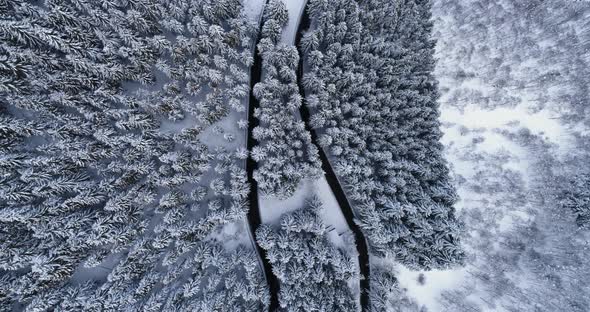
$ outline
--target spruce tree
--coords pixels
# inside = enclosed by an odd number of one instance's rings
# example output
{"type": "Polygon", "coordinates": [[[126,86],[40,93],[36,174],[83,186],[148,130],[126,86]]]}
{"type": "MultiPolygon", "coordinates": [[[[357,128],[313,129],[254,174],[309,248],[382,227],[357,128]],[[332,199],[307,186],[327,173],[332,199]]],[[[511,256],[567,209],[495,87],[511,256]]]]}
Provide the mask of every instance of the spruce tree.
{"type": "Polygon", "coordinates": [[[321,173],[318,151],[316,146],[312,144],[310,135],[305,129],[303,122],[297,118],[296,112],[302,102],[298,89],[295,71],[298,65],[299,57],[296,48],[279,42],[282,30],[288,20],[288,16],[284,3],[279,0],[271,0],[265,9],[261,38],[258,49],[262,59],[264,76],[261,82],[256,84],[253,90],[259,104],[254,115],[260,121],[260,125],[253,130],[253,136],[260,143],[252,151],[252,158],[260,164],[254,175],[263,196],[273,196],[284,199],[292,195],[304,179],[318,177],[321,173]]]}
{"type": "Polygon", "coordinates": [[[389,255],[413,268],[443,268],[462,262],[463,254],[459,246],[460,223],[455,218],[453,205],[457,197],[449,179],[449,171],[442,155],[441,133],[439,120],[437,83],[433,76],[434,62],[434,42],[431,38],[430,1],[360,1],[342,0],[331,2],[315,0],[309,3],[309,12],[315,26],[304,35],[300,48],[305,51],[306,69],[303,82],[308,94],[308,105],[312,112],[311,123],[321,135],[322,148],[329,152],[332,163],[345,184],[347,196],[353,200],[360,225],[369,239],[373,252],[379,255],[389,255]]]}
{"type": "Polygon", "coordinates": [[[223,271],[203,278],[196,276],[194,284],[209,279],[240,275],[245,285],[213,285],[205,292],[189,288],[183,301],[177,298],[190,268],[185,266],[202,245],[217,246],[214,236],[225,224],[242,222],[248,208],[245,201],[248,189],[241,159],[233,155],[238,147],[233,129],[216,132],[211,129],[225,121],[230,112],[244,113],[243,100],[248,92],[246,68],[252,61],[249,51],[252,46],[253,26],[242,13],[241,2],[237,0],[207,1],[83,1],[51,0],[43,2],[3,1],[0,5],[0,279],[0,310],[62,311],[150,310],[169,310],[179,302],[188,307],[215,297],[218,307],[226,296],[234,298],[226,310],[261,311],[268,301],[255,255],[248,251],[219,251],[223,271]],[[200,141],[204,134],[225,137],[222,147],[200,141]]]}

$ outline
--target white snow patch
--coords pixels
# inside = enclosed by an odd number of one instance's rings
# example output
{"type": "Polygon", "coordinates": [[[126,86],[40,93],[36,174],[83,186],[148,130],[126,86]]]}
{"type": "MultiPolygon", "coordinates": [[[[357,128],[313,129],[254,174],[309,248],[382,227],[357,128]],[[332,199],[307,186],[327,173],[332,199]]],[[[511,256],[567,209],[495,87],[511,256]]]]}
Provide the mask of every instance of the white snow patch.
{"type": "Polygon", "coordinates": [[[282,0],[286,6],[289,15],[289,19],[288,24],[284,28],[282,34],[282,42],[289,45],[293,45],[295,41],[295,37],[300,18],[303,12],[305,6],[306,0],[282,0]]]}
{"type": "Polygon", "coordinates": [[[412,271],[401,265],[397,265],[396,268],[398,272],[397,277],[401,288],[407,289],[407,294],[416,300],[419,304],[427,307],[429,311],[440,311],[441,307],[439,306],[438,297],[444,290],[453,288],[459,285],[463,279],[465,274],[465,269],[443,270],[436,270],[423,272],[421,271],[412,271]],[[420,285],[418,281],[418,275],[423,274],[425,278],[425,285],[420,285]]]}
{"type": "Polygon", "coordinates": [[[264,197],[260,196],[258,200],[262,223],[268,223],[275,224],[280,222],[280,218],[283,214],[291,212],[301,208],[305,205],[305,201],[313,194],[312,186],[314,181],[306,180],[301,182],[299,187],[291,197],[282,200],[274,197],[264,197]]]}
{"type": "Polygon", "coordinates": [[[208,235],[208,239],[216,241],[222,244],[226,250],[235,250],[239,246],[244,246],[253,247],[250,239],[249,235],[244,235],[244,233],[249,232],[249,228],[247,226],[247,222],[245,218],[238,221],[226,224],[221,226],[214,231],[208,235]]]}
{"type": "MultiPolygon", "coordinates": [[[[270,197],[265,198],[261,197],[258,198],[262,223],[279,224],[282,215],[292,212],[302,208],[306,205],[306,200],[310,199],[313,195],[317,195],[322,203],[322,212],[321,216],[324,223],[330,230],[327,234],[329,240],[335,247],[340,248],[346,252],[358,268],[358,255],[352,233],[346,222],[346,220],[324,176],[316,180],[308,180],[302,181],[295,193],[289,198],[282,200],[270,197]]],[[[358,279],[352,278],[348,281],[348,285],[355,296],[359,297],[360,291],[358,279]]]]}
{"type": "Polygon", "coordinates": [[[347,244],[343,236],[351,235],[351,231],[348,225],[340,207],[325,177],[322,177],[314,182],[314,192],[320,199],[323,205],[322,216],[324,223],[334,229],[328,233],[329,240],[336,246],[343,247],[347,244]]]}
{"type": "Polygon", "coordinates": [[[559,121],[549,114],[548,110],[542,110],[536,113],[529,112],[524,105],[519,105],[513,108],[500,107],[492,110],[488,110],[477,107],[474,105],[467,105],[462,113],[457,108],[451,107],[445,107],[441,111],[441,120],[453,122],[460,124],[467,127],[484,127],[488,129],[510,127],[511,122],[516,121],[522,126],[527,128],[534,134],[542,134],[554,143],[562,142],[567,135],[559,121]]]}
{"type": "MultiPolygon", "coordinates": [[[[199,136],[200,141],[209,147],[210,150],[214,150],[217,147],[223,147],[230,151],[235,151],[238,147],[242,147],[246,145],[246,137],[242,134],[247,131],[238,128],[238,121],[241,119],[247,119],[246,113],[242,112],[238,112],[232,109],[231,109],[228,115],[213,125],[206,128],[203,131],[199,136]],[[218,127],[222,130],[221,133],[215,133],[214,127],[218,127]],[[229,140],[223,135],[232,135],[233,140],[229,140]]],[[[247,105],[243,99],[242,101],[243,105],[247,105]]]]}
{"type": "Polygon", "coordinates": [[[334,226],[335,230],[340,233],[350,230],[346,222],[346,220],[336,199],[329,186],[325,177],[322,177],[314,182],[314,190],[315,192],[322,202],[323,206],[323,218],[325,223],[334,226]]]}
{"type": "Polygon", "coordinates": [[[496,131],[490,131],[486,129],[475,131],[469,128],[470,132],[462,134],[458,127],[451,127],[443,129],[444,135],[441,142],[446,146],[445,156],[451,167],[455,173],[467,179],[471,178],[481,169],[483,164],[476,159],[471,159],[470,156],[475,155],[508,155],[510,160],[502,164],[503,168],[512,170],[521,173],[523,177],[527,177],[527,171],[529,167],[527,160],[527,150],[500,133],[496,131]],[[478,139],[478,143],[473,142],[478,139]]]}

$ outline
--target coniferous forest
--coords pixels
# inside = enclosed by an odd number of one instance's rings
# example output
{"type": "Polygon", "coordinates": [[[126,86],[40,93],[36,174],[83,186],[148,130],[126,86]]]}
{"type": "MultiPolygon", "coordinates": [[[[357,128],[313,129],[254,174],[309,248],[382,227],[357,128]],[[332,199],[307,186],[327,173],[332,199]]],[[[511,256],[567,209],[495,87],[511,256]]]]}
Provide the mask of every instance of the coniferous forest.
{"type": "Polygon", "coordinates": [[[590,311],[590,94],[590,2],[557,0],[135,0],[0,0],[0,312],[104,311],[351,312],[590,311]]]}

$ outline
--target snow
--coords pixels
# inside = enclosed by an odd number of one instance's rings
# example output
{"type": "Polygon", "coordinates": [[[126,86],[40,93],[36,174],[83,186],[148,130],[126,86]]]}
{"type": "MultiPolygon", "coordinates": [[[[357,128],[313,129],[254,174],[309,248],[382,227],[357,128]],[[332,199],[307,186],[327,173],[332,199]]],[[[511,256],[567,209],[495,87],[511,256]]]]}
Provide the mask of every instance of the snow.
{"type": "MultiPolygon", "coordinates": [[[[324,175],[313,183],[313,191],[320,199],[323,205],[322,216],[324,223],[334,229],[328,233],[328,238],[335,247],[342,248],[349,255],[356,266],[358,267],[358,252],[355,245],[353,234],[348,225],[340,207],[324,175]]],[[[347,283],[357,297],[360,296],[360,285],[357,278],[351,278],[347,283]]]]}
{"type": "MultiPolygon", "coordinates": [[[[261,222],[265,224],[278,224],[282,216],[302,208],[306,205],[306,201],[315,195],[319,197],[323,207],[321,216],[329,231],[327,235],[331,243],[335,246],[342,249],[354,262],[358,268],[358,255],[352,233],[341,210],[339,205],[327,182],[326,178],[323,176],[318,179],[309,179],[302,181],[297,189],[292,196],[286,199],[280,199],[273,197],[266,197],[260,196],[258,199],[261,218],[261,222]]],[[[282,43],[290,46],[294,45],[297,28],[305,6],[306,0],[282,0],[287,7],[289,18],[288,23],[284,28],[282,32],[281,39],[282,43]]],[[[360,291],[358,278],[351,278],[348,282],[350,288],[357,297],[360,297],[360,291]]],[[[297,110],[294,114],[294,118],[301,120],[300,114],[297,110]]],[[[265,74],[263,71],[262,75],[263,79],[265,74]]]]}
{"type": "MultiPolygon", "coordinates": [[[[495,107],[488,107],[483,99],[490,97],[498,88],[488,84],[480,76],[459,81],[448,74],[454,65],[453,56],[445,48],[450,38],[441,37],[436,55],[439,60],[435,74],[440,83],[441,96],[440,101],[440,119],[443,125],[442,130],[444,134],[441,141],[445,147],[445,156],[456,179],[455,184],[460,200],[456,205],[459,212],[483,206],[492,210],[485,217],[497,216],[496,227],[488,230],[494,233],[510,231],[516,223],[529,220],[531,216],[526,210],[532,203],[528,202],[516,208],[504,199],[511,197],[510,190],[502,190],[494,194],[476,192],[469,187],[477,184],[480,173],[492,170],[491,166],[499,166],[499,170],[517,173],[523,179],[525,192],[534,173],[531,169],[531,162],[535,153],[527,147],[525,142],[519,142],[510,136],[525,128],[532,134],[541,136],[544,140],[557,146],[556,151],[566,154],[574,140],[570,130],[560,122],[558,113],[548,107],[537,107],[534,98],[540,96],[533,90],[500,90],[515,97],[516,101],[503,103],[495,107]],[[459,99],[453,97],[461,94],[459,99]],[[499,203],[493,205],[485,203],[499,203]]],[[[401,287],[406,288],[409,296],[432,311],[441,311],[439,296],[443,291],[457,288],[467,283],[467,271],[475,268],[471,266],[459,269],[443,270],[436,270],[428,272],[412,271],[397,264],[397,276],[401,287]],[[420,285],[416,280],[421,272],[425,277],[426,285],[420,285]]],[[[436,22],[435,29],[445,29],[444,24],[453,22],[451,16],[434,16],[436,22]]],[[[488,60],[472,59],[472,68],[477,68],[477,64],[488,60]]],[[[518,66],[536,66],[522,63],[518,66]]],[[[504,182],[503,177],[498,177],[497,181],[504,182]]],[[[493,176],[484,178],[495,181],[493,176]]]]}
{"type": "MultiPolygon", "coordinates": [[[[469,187],[479,183],[478,179],[481,172],[487,172],[486,180],[504,182],[505,178],[489,176],[493,166],[499,166],[500,170],[517,173],[523,180],[525,193],[529,190],[531,180],[535,173],[531,169],[535,151],[530,149],[525,142],[520,142],[510,136],[524,129],[529,130],[531,134],[540,136],[547,142],[555,145],[560,154],[567,153],[571,147],[574,139],[572,133],[579,129],[569,129],[561,123],[557,109],[560,103],[549,103],[544,107],[539,107],[534,99],[540,95],[534,90],[499,90],[504,94],[508,94],[516,99],[514,102],[501,103],[495,107],[488,107],[486,101],[479,101],[492,95],[499,88],[487,84],[480,76],[458,81],[448,74],[454,65],[453,56],[448,51],[440,48],[448,44],[449,38],[441,37],[439,41],[437,56],[439,60],[435,72],[441,88],[440,108],[443,136],[441,141],[445,147],[445,156],[456,179],[455,184],[460,200],[456,205],[459,212],[480,207],[487,208],[486,217],[498,217],[492,223],[496,226],[488,231],[492,233],[504,233],[512,229],[515,224],[531,221],[531,216],[527,210],[533,205],[527,198],[523,198],[524,204],[516,207],[505,198],[511,198],[510,189],[503,189],[493,194],[476,192],[469,187]]],[[[400,285],[408,290],[408,295],[432,311],[442,311],[439,302],[439,295],[446,290],[456,289],[469,283],[466,274],[468,270],[476,270],[473,264],[461,269],[425,272],[412,271],[400,265],[397,266],[400,285]],[[416,281],[420,273],[425,275],[426,285],[421,285],[416,281]]],[[[452,22],[447,20],[452,17],[443,15],[435,17],[435,29],[444,29],[443,24],[452,22]]],[[[479,63],[488,60],[472,59],[470,68],[477,68],[479,63]]],[[[539,65],[522,62],[518,66],[523,67],[539,65]]],[[[484,256],[478,261],[487,261],[484,256]]]]}
{"type": "MultiPolygon", "coordinates": [[[[474,105],[466,106],[462,111],[455,107],[441,103],[441,118],[444,125],[442,142],[445,147],[445,155],[455,176],[464,179],[472,184],[476,182],[478,172],[489,170],[490,159],[501,156],[506,158],[496,164],[504,170],[509,170],[518,173],[524,181],[526,186],[531,175],[530,168],[530,150],[500,132],[504,130],[513,133],[524,127],[528,129],[534,134],[545,134],[547,141],[564,143],[562,137],[566,135],[563,127],[544,111],[529,113],[520,105],[511,108],[501,107],[493,109],[483,109],[474,105]]],[[[429,272],[417,272],[398,265],[400,286],[408,290],[408,295],[416,300],[421,305],[425,305],[429,311],[441,311],[438,296],[445,290],[449,290],[464,284],[465,273],[470,267],[451,270],[437,270],[429,272]],[[420,273],[425,274],[426,285],[421,285],[416,281],[420,273]]],[[[503,193],[494,194],[494,198],[487,193],[476,193],[458,180],[456,186],[460,199],[456,206],[459,211],[480,206],[485,202],[496,202],[495,196],[502,197],[503,193]]],[[[506,204],[492,207],[499,216],[498,227],[494,231],[504,232],[510,230],[518,221],[530,219],[529,215],[524,211],[525,207],[519,207],[523,210],[511,210],[506,204]]]]}
{"type": "Polygon", "coordinates": [[[74,284],[81,284],[88,281],[92,281],[103,282],[107,280],[107,276],[110,274],[114,267],[120,262],[123,255],[122,253],[111,253],[98,265],[94,267],[84,267],[82,262],[74,271],[71,277],[71,282],[74,284]]]}
{"type": "MultiPolygon", "coordinates": [[[[493,157],[505,156],[507,158],[497,163],[504,170],[510,170],[518,173],[527,184],[529,175],[529,151],[524,147],[503,134],[500,130],[506,130],[513,133],[522,127],[527,127],[533,133],[545,133],[549,140],[559,140],[559,136],[563,134],[563,130],[558,123],[548,118],[546,113],[528,114],[521,105],[511,108],[502,107],[493,109],[483,109],[471,104],[462,110],[455,107],[441,103],[441,120],[444,125],[442,129],[444,134],[442,141],[445,147],[445,156],[454,174],[458,178],[474,183],[479,172],[488,170],[489,163],[484,161],[493,157]]],[[[460,286],[463,282],[467,268],[447,270],[436,270],[428,272],[412,271],[398,264],[399,273],[397,275],[401,287],[407,289],[408,295],[417,301],[419,305],[425,305],[429,311],[440,311],[439,300],[438,296],[444,291],[460,286]],[[417,281],[419,274],[425,274],[426,285],[420,285],[417,281]]],[[[485,193],[478,193],[456,180],[457,191],[460,199],[456,206],[459,211],[473,207],[481,206],[483,202],[496,200],[485,193]]],[[[499,221],[499,231],[509,230],[516,221],[528,218],[527,214],[522,211],[511,211],[503,206],[494,207],[502,216],[499,221]]]]}
{"type": "MultiPolygon", "coordinates": [[[[311,197],[313,193],[312,190],[313,181],[308,180],[304,180],[291,197],[282,200],[277,198],[260,196],[258,200],[262,223],[268,223],[275,224],[279,222],[282,215],[304,207],[306,200],[311,197]]],[[[300,6],[302,6],[303,1],[292,1],[284,0],[286,6],[289,12],[289,26],[287,26],[283,32],[283,34],[290,32],[292,33],[293,40],[283,36],[282,41],[287,44],[293,41],[296,30],[297,18],[297,11],[300,6]],[[289,31],[286,30],[290,27],[289,31]]],[[[248,6],[257,6],[259,2],[264,2],[264,0],[246,0],[245,4],[248,6]]],[[[264,70],[262,73],[262,78],[264,78],[264,70]]]]}
{"type": "Polygon", "coordinates": [[[324,221],[328,224],[334,226],[335,230],[340,233],[350,230],[347,225],[346,220],[337,202],[335,197],[330,188],[324,176],[314,183],[314,188],[316,193],[321,200],[324,208],[323,213],[324,221]]]}
{"type": "Polygon", "coordinates": [[[243,10],[247,17],[248,16],[250,20],[257,22],[258,22],[258,20],[261,15],[263,8],[264,8],[265,0],[243,0],[243,10]]]}
{"type": "MultiPolygon", "coordinates": [[[[259,198],[259,202],[261,217],[263,223],[277,223],[282,215],[296,210],[302,208],[307,200],[314,194],[319,196],[323,204],[323,216],[325,224],[335,229],[329,234],[334,243],[343,243],[338,235],[350,230],[335,198],[324,176],[315,181],[307,180],[301,182],[301,184],[294,194],[289,198],[282,200],[270,197],[264,198],[259,198]]],[[[287,8],[289,16],[288,25],[284,27],[281,40],[285,44],[293,46],[299,21],[305,7],[306,0],[282,0],[287,8]]],[[[299,112],[295,112],[296,117],[300,119],[299,112]]],[[[246,0],[246,2],[251,2],[255,0],[246,0]]]]}
{"type": "Polygon", "coordinates": [[[267,223],[276,224],[280,221],[280,217],[284,214],[294,211],[303,207],[307,199],[310,198],[313,193],[312,188],[313,181],[305,180],[301,182],[300,186],[291,197],[282,200],[274,197],[259,197],[259,205],[262,223],[267,223]]]}
{"type": "Polygon", "coordinates": [[[208,239],[212,239],[222,244],[226,250],[233,250],[240,246],[251,246],[250,235],[244,235],[245,232],[250,233],[247,220],[245,218],[238,221],[226,224],[222,226],[218,229],[209,235],[208,234],[208,239]]]}
{"type": "Polygon", "coordinates": [[[295,41],[295,37],[300,18],[303,12],[305,6],[306,0],[282,0],[284,4],[285,4],[289,14],[289,20],[287,26],[283,29],[282,38],[282,42],[289,45],[293,45],[295,41]]]}
{"type": "MultiPolygon", "coordinates": [[[[206,128],[203,131],[199,136],[200,141],[204,143],[210,150],[214,150],[217,147],[223,147],[230,151],[235,151],[238,147],[242,147],[246,145],[246,138],[244,134],[247,131],[238,128],[238,121],[241,119],[247,119],[247,116],[245,112],[238,112],[232,109],[231,109],[228,115],[213,125],[206,128]],[[224,134],[231,134],[234,140],[230,141],[224,138],[224,134]],[[215,133],[214,127],[216,126],[222,129],[222,133],[215,133]]],[[[242,105],[247,106],[247,99],[241,99],[242,105]]]]}
{"type": "Polygon", "coordinates": [[[421,272],[419,271],[412,271],[401,265],[397,265],[396,268],[398,281],[402,289],[407,289],[407,295],[417,300],[420,305],[424,305],[430,311],[440,311],[441,309],[437,298],[444,290],[459,286],[466,273],[465,269],[449,270],[437,270],[421,272]],[[423,274],[425,278],[425,284],[421,286],[418,282],[418,275],[423,274]]]}
{"type": "Polygon", "coordinates": [[[542,110],[538,112],[534,113],[527,111],[526,104],[521,104],[513,108],[501,107],[490,110],[483,109],[474,105],[467,105],[462,113],[458,108],[446,106],[441,109],[441,121],[454,122],[470,128],[475,128],[482,127],[487,129],[524,127],[529,129],[534,134],[541,134],[549,141],[558,144],[564,144],[564,140],[568,136],[563,127],[547,110],[542,110]]]}
{"type": "MultiPolygon", "coordinates": [[[[259,204],[262,223],[271,224],[279,224],[282,215],[301,209],[305,205],[305,201],[314,195],[318,196],[322,203],[322,218],[326,226],[334,230],[328,231],[328,238],[333,245],[344,250],[346,254],[351,257],[352,261],[358,266],[358,254],[354,244],[354,239],[335,197],[330,188],[324,176],[316,180],[304,180],[294,194],[289,198],[282,200],[271,197],[259,197],[259,204]]],[[[358,297],[360,293],[360,286],[357,278],[352,278],[347,282],[353,293],[358,297]]]]}
{"type": "Polygon", "coordinates": [[[446,158],[455,173],[467,179],[473,177],[481,166],[478,160],[469,158],[469,154],[480,155],[498,155],[503,154],[509,156],[509,161],[503,164],[503,168],[515,170],[525,175],[528,168],[528,164],[526,160],[527,155],[527,151],[521,146],[512,141],[497,131],[498,127],[490,130],[484,129],[471,129],[466,133],[461,130],[465,130],[463,123],[449,127],[443,128],[444,135],[442,141],[446,149],[445,154],[446,158]],[[477,139],[480,143],[473,143],[477,139]]]}
{"type": "Polygon", "coordinates": [[[323,204],[322,217],[325,224],[334,230],[329,233],[330,240],[337,246],[342,246],[344,242],[341,235],[350,231],[340,208],[325,178],[325,177],[315,180],[304,180],[298,189],[291,197],[282,200],[273,197],[259,198],[259,203],[262,223],[278,224],[282,215],[295,211],[304,207],[306,201],[314,195],[318,196],[323,204]]]}

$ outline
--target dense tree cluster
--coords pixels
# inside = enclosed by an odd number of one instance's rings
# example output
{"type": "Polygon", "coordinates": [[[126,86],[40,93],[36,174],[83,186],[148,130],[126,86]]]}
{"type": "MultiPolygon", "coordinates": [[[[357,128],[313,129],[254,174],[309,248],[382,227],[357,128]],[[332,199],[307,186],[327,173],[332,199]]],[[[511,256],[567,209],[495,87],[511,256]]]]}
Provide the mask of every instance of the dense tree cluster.
{"type": "Polygon", "coordinates": [[[439,40],[437,74],[441,80],[441,88],[444,93],[443,101],[462,108],[475,103],[482,108],[513,107],[522,104],[526,105],[531,114],[546,109],[560,116],[560,122],[572,124],[583,123],[587,128],[590,112],[586,104],[590,101],[588,89],[590,78],[587,55],[590,44],[587,39],[588,26],[584,24],[590,5],[585,1],[576,1],[564,6],[561,0],[534,0],[523,2],[511,0],[486,1],[482,0],[455,1],[450,0],[435,0],[433,8],[437,19],[434,31],[438,38],[460,38],[460,40],[439,40]]]}
{"type": "MultiPolygon", "coordinates": [[[[54,0],[25,2],[8,0],[0,4],[0,311],[13,309],[79,311],[101,311],[135,307],[155,311],[177,306],[185,310],[260,311],[268,300],[254,254],[245,250],[230,255],[215,246],[211,234],[222,225],[242,220],[247,212],[248,187],[238,150],[204,145],[199,136],[233,109],[243,111],[240,104],[248,89],[244,67],[252,62],[250,51],[252,28],[242,14],[239,0],[169,1],[76,1],[54,0]],[[188,294],[177,294],[178,289],[165,286],[184,282],[191,278],[188,294]],[[184,119],[196,120],[191,126],[174,120],[184,119]],[[235,274],[247,277],[242,284],[236,281],[235,274]],[[140,88],[137,96],[128,91],[140,88]],[[133,290],[137,295],[126,297],[133,290]],[[91,273],[105,269],[103,274],[91,273]]],[[[224,140],[231,141],[231,133],[224,133],[224,140]]]]}
{"type": "Polygon", "coordinates": [[[460,227],[454,216],[455,191],[450,183],[448,169],[442,156],[441,133],[438,120],[437,85],[432,73],[434,66],[433,52],[434,42],[431,38],[430,1],[417,0],[393,1],[311,0],[308,6],[314,27],[302,38],[301,47],[305,54],[307,71],[304,77],[304,86],[309,94],[306,104],[312,109],[312,125],[322,133],[320,140],[323,148],[329,151],[337,172],[344,180],[348,194],[354,201],[360,224],[377,254],[390,254],[403,263],[413,268],[442,268],[461,261],[463,254],[459,247],[458,234],[460,227]]]}
{"type": "Polygon", "coordinates": [[[109,275],[106,282],[101,285],[89,282],[77,285],[65,285],[61,287],[55,287],[34,298],[27,308],[27,311],[114,311],[118,310],[139,311],[261,311],[266,309],[269,295],[266,284],[258,268],[258,263],[253,252],[241,249],[230,252],[225,251],[223,247],[206,243],[196,243],[184,246],[185,249],[193,248],[194,252],[175,265],[161,266],[157,264],[158,257],[162,251],[162,241],[155,240],[142,240],[134,245],[127,259],[109,275]]]}
{"type": "MultiPolygon", "coordinates": [[[[579,227],[586,227],[590,226],[590,174],[580,174],[572,178],[569,184],[566,184],[565,190],[560,195],[561,199],[560,204],[564,209],[568,209],[576,215],[576,221],[579,227]]],[[[564,213],[568,213],[565,210],[564,213]]]]}
{"type": "Polygon", "coordinates": [[[280,289],[279,298],[282,311],[357,311],[357,304],[355,298],[347,284],[348,280],[358,275],[358,271],[352,259],[343,251],[333,246],[327,238],[327,228],[321,218],[322,205],[320,200],[314,196],[304,208],[283,216],[280,222],[280,228],[276,229],[268,225],[261,226],[256,232],[257,239],[262,248],[267,249],[267,256],[273,267],[273,272],[280,281],[280,289]]]}
{"type": "Polygon", "coordinates": [[[315,177],[321,174],[321,165],[319,161],[317,147],[311,143],[310,134],[305,130],[304,123],[297,117],[296,113],[302,102],[297,83],[296,71],[299,59],[298,50],[294,47],[279,43],[283,26],[288,22],[288,16],[287,11],[283,2],[279,0],[271,0],[265,10],[262,31],[262,38],[257,47],[263,61],[263,80],[254,87],[254,93],[259,102],[259,107],[255,112],[254,116],[260,120],[260,125],[253,130],[254,137],[260,144],[253,149],[252,156],[259,164],[259,168],[255,173],[255,178],[263,194],[283,198],[289,197],[296,189],[302,179],[315,177]]]}

